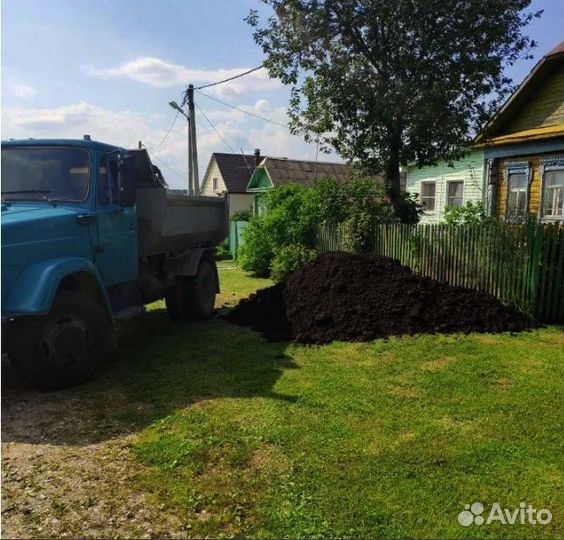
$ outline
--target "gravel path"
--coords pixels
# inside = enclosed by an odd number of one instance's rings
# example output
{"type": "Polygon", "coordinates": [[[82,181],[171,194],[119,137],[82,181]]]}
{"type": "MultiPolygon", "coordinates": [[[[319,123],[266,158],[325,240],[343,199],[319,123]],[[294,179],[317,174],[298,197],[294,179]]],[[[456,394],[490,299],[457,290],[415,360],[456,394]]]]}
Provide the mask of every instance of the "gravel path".
{"type": "MultiPolygon", "coordinates": [[[[152,503],[151,495],[138,491],[135,476],[140,470],[138,463],[134,463],[128,448],[128,440],[132,435],[123,432],[107,412],[112,408],[94,406],[90,399],[82,399],[77,390],[48,393],[40,393],[23,385],[11,371],[9,366],[3,360],[2,379],[2,537],[7,538],[48,538],[61,537],[114,538],[189,537],[191,532],[178,518],[152,503]]],[[[119,396],[111,395],[109,391],[95,396],[97,404],[119,400],[119,396]]]]}

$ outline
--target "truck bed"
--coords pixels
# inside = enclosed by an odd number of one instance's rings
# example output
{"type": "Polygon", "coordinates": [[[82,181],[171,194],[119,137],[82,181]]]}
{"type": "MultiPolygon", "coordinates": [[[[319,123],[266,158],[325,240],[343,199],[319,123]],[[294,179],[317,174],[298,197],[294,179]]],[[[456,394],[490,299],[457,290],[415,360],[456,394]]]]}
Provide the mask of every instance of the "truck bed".
{"type": "Polygon", "coordinates": [[[139,257],[143,258],[162,253],[174,253],[197,247],[211,247],[219,245],[226,237],[228,233],[228,207],[226,198],[216,197],[190,196],[172,193],[162,188],[147,188],[136,189],[136,202],[139,237],[139,257]]]}

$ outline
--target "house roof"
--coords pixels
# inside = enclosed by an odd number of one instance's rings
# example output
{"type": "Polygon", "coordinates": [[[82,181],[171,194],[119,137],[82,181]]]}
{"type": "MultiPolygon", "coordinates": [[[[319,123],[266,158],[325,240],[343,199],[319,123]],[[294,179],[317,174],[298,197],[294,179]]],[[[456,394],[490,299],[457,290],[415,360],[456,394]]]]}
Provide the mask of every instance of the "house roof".
{"type": "Polygon", "coordinates": [[[246,188],[251,176],[255,169],[255,155],[250,155],[223,153],[212,153],[205,176],[206,181],[212,163],[214,158],[220,171],[228,193],[246,193],[246,188]]]}
{"type": "Polygon", "coordinates": [[[275,187],[285,184],[292,183],[298,183],[304,185],[313,185],[317,179],[329,177],[334,178],[339,181],[347,181],[351,176],[354,170],[352,166],[343,163],[323,162],[319,162],[303,160],[296,160],[281,158],[265,157],[258,167],[266,169],[271,180],[275,187]]]}
{"type": "Polygon", "coordinates": [[[564,42],[562,42],[551,50],[545,57],[550,57],[564,52],[564,42]]]}
{"type": "MultiPolygon", "coordinates": [[[[475,142],[479,145],[487,141],[496,143],[496,136],[519,109],[541,86],[555,69],[559,68],[560,63],[564,57],[564,42],[562,42],[546,54],[534,67],[529,74],[511,95],[496,114],[491,118],[482,131],[476,138],[475,142]]],[[[554,136],[553,130],[547,130],[546,133],[536,134],[536,138],[545,138],[554,136]]]]}

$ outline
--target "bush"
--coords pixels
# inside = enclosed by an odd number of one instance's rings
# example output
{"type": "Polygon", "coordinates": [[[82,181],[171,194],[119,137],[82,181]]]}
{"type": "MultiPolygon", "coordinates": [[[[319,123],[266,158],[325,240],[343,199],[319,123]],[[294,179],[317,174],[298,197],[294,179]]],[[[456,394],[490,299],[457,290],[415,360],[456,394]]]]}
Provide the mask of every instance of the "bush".
{"type": "Polygon", "coordinates": [[[252,272],[261,277],[269,277],[271,263],[274,255],[274,248],[272,240],[267,232],[263,219],[253,219],[246,228],[243,234],[243,241],[237,252],[237,260],[242,269],[248,271],[252,272]]]}
{"type": "Polygon", "coordinates": [[[233,213],[230,217],[230,221],[250,221],[252,216],[252,211],[249,209],[245,210],[240,210],[238,211],[233,213]]]}
{"type": "Polygon", "coordinates": [[[344,250],[356,253],[367,253],[374,247],[374,236],[375,232],[374,225],[375,223],[370,214],[364,211],[360,211],[353,214],[348,220],[344,222],[343,238],[342,243],[344,250]]]}
{"type": "Polygon", "coordinates": [[[397,220],[392,207],[379,186],[371,179],[359,179],[343,184],[331,179],[322,179],[311,188],[296,184],[287,184],[272,190],[265,197],[266,213],[252,218],[245,231],[243,243],[237,255],[242,268],[261,276],[267,276],[273,266],[274,257],[281,249],[292,245],[292,256],[296,253],[297,245],[306,250],[312,250],[315,246],[316,227],[323,223],[345,223],[345,244],[351,251],[368,251],[373,245],[373,224],[378,223],[390,223],[397,220]]]}
{"type": "Polygon", "coordinates": [[[473,201],[468,201],[465,205],[458,207],[446,207],[444,213],[445,221],[448,225],[471,224],[480,224],[489,220],[485,213],[483,205],[481,201],[471,202],[473,201]]]}
{"type": "Polygon", "coordinates": [[[406,224],[417,224],[419,221],[423,212],[422,207],[418,200],[416,195],[406,192],[401,194],[401,203],[397,212],[396,215],[400,222],[406,224]]]}
{"type": "Polygon", "coordinates": [[[277,251],[272,264],[271,272],[271,276],[274,281],[278,282],[282,280],[294,271],[302,267],[316,259],[318,254],[316,250],[307,248],[299,244],[292,244],[284,247],[277,251]]]}
{"type": "Polygon", "coordinates": [[[218,261],[226,260],[230,260],[232,259],[232,255],[230,250],[226,243],[224,243],[218,246],[217,247],[215,253],[215,259],[218,261]]]}
{"type": "Polygon", "coordinates": [[[300,245],[312,247],[315,235],[315,226],[318,221],[315,198],[313,190],[297,184],[287,184],[269,192],[266,197],[268,212],[251,220],[244,233],[242,245],[238,253],[238,260],[244,270],[251,271],[260,276],[268,276],[276,252],[283,247],[291,245],[300,245]]]}

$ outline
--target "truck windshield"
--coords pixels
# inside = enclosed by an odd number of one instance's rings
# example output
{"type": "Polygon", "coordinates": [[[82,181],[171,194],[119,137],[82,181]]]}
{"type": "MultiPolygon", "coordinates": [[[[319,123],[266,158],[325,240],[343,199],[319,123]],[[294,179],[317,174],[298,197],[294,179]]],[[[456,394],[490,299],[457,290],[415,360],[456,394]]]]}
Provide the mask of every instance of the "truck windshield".
{"type": "Polygon", "coordinates": [[[85,200],[88,194],[90,178],[90,158],[88,152],[82,149],[75,148],[25,147],[3,147],[1,155],[2,194],[3,200],[51,200],[77,202],[85,200]]]}

